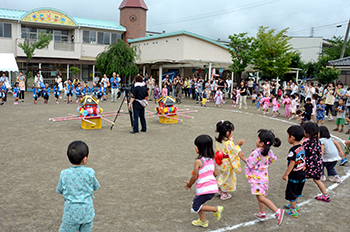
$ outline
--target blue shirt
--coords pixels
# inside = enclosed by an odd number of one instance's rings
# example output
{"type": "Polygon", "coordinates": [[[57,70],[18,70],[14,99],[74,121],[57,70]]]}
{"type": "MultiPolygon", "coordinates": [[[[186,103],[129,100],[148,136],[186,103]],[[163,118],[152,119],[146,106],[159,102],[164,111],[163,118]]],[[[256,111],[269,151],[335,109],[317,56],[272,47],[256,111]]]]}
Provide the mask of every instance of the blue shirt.
{"type": "Polygon", "coordinates": [[[42,91],[44,96],[49,96],[50,88],[44,88],[42,91]]]}
{"type": "Polygon", "coordinates": [[[38,97],[39,93],[39,89],[37,88],[33,88],[33,98],[38,97]]]}
{"type": "Polygon", "coordinates": [[[54,86],[54,93],[55,95],[59,95],[60,94],[60,90],[59,87],[54,86]]]}
{"type": "Polygon", "coordinates": [[[91,94],[91,88],[89,87],[84,87],[83,92],[84,95],[89,94],[91,94]]]}
{"type": "Polygon", "coordinates": [[[65,200],[64,211],[62,219],[63,222],[68,222],[68,221],[72,224],[80,224],[88,222],[91,222],[95,214],[94,211],[92,198],[93,196],[93,191],[97,190],[101,186],[95,176],[95,172],[92,168],[84,167],[84,165],[80,165],[78,166],[72,166],[68,169],[61,171],[59,181],[56,190],[57,194],[63,194],[64,200],[65,200]]]}
{"type": "Polygon", "coordinates": [[[111,87],[112,89],[120,87],[119,86],[119,80],[117,76],[115,81],[115,83],[113,77],[110,78],[111,87]]]}

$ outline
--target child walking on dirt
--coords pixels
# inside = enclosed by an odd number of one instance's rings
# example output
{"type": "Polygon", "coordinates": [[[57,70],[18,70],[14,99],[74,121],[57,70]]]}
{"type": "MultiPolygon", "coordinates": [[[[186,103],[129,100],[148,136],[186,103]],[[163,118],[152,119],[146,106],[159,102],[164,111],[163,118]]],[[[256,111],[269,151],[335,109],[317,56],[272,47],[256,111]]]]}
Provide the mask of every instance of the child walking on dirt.
{"type": "Polygon", "coordinates": [[[83,141],[74,141],[68,146],[67,155],[69,160],[72,164],[71,168],[61,171],[60,178],[56,190],[57,194],[63,194],[64,200],[65,200],[62,221],[59,231],[61,232],[66,231],[91,231],[93,224],[93,219],[95,215],[92,198],[93,196],[93,191],[96,191],[100,186],[100,185],[95,176],[95,172],[92,168],[84,167],[88,160],[89,150],[88,146],[83,141]]]}
{"type": "Polygon", "coordinates": [[[319,132],[317,124],[313,122],[309,122],[302,125],[304,129],[305,133],[305,139],[303,145],[305,151],[306,171],[306,179],[313,179],[313,180],[319,188],[322,194],[316,197],[314,199],[326,202],[330,202],[330,198],[325,187],[323,183],[320,179],[322,175],[323,169],[322,157],[321,146],[320,142],[318,138],[318,134],[319,132]]]}
{"type": "Polygon", "coordinates": [[[330,134],[328,128],[324,126],[320,126],[319,129],[319,136],[321,145],[322,155],[323,168],[322,172],[323,172],[320,180],[324,182],[324,181],[328,180],[327,179],[324,173],[324,169],[327,169],[327,173],[329,178],[329,181],[339,183],[341,182],[341,180],[334,168],[337,163],[338,160],[341,160],[341,157],[345,157],[343,152],[339,143],[330,137],[330,134]]]}
{"type": "Polygon", "coordinates": [[[276,99],[276,95],[272,94],[271,93],[272,98],[273,112],[272,118],[273,117],[279,116],[282,114],[279,111],[280,105],[277,98],[276,99]]]}
{"type": "Polygon", "coordinates": [[[232,197],[228,192],[232,192],[236,190],[236,173],[241,173],[241,169],[240,158],[244,158],[243,152],[241,150],[240,146],[244,144],[244,140],[239,140],[236,146],[233,141],[233,136],[234,126],[231,122],[222,120],[216,124],[216,130],[219,134],[216,140],[216,147],[215,160],[218,167],[219,173],[219,177],[217,181],[219,189],[218,193],[220,196],[221,200],[226,200],[232,197]]]}
{"type": "Polygon", "coordinates": [[[191,190],[191,186],[196,182],[196,195],[194,199],[191,211],[199,214],[199,219],[192,221],[192,225],[197,226],[204,227],[208,227],[209,223],[205,216],[205,211],[213,212],[218,221],[222,218],[223,206],[219,206],[215,207],[204,204],[209,200],[212,199],[218,191],[217,183],[215,178],[218,173],[214,160],[213,142],[212,138],[208,135],[201,135],[196,138],[194,142],[195,146],[195,150],[198,155],[197,159],[195,160],[194,167],[190,181],[185,181],[186,185],[183,187],[187,190],[191,190]]]}
{"type": "Polygon", "coordinates": [[[283,180],[288,181],[285,193],[285,199],[291,202],[283,207],[288,210],[284,212],[289,216],[296,218],[298,217],[299,206],[297,204],[298,198],[302,196],[302,192],[305,184],[305,172],[306,168],[305,157],[305,151],[302,145],[302,141],[304,137],[304,130],[302,126],[298,125],[294,125],[289,127],[287,131],[288,137],[288,142],[293,146],[289,151],[287,161],[288,159],[288,167],[285,173],[282,177],[283,180]]]}
{"type": "Polygon", "coordinates": [[[280,225],[282,224],[284,215],[284,210],[278,208],[274,205],[272,201],[267,198],[268,186],[269,183],[268,178],[268,166],[272,163],[278,159],[270,148],[272,146],[279,147],[281,143],[280,139],[275,137],[275,136],[270,130],[266,130],[260,129],[258,132],[258,136],[256,142],[256,147],[247,159],[242,158],[242,160],[246,162],[245,174],[251,186],[251,194],[256,195],[259,204],[260,212],[255,216],[261,219],[266,218],[265,207],[266,206],[274,212],[277,219],[277,224],[280,225]]]}

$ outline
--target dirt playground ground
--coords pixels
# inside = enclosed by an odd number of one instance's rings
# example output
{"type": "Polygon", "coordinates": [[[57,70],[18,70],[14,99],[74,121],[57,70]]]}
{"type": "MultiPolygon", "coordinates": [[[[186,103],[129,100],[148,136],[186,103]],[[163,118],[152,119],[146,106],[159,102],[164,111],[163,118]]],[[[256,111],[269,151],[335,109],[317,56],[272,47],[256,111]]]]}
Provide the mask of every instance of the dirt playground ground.
{"type": "MultiPolygon", "coordinates": [[[[94,193],[95,214],[93,231],[221,231],[348,231],[350,206],[349,187],[350,166],[336,166],[336,172],[345,179],[341,184],[325,183],[331,197],[331,203],[319,202],[313,199],[320,191],[312,181],[307,181],[300,203],[299,219],[286,217],[282,226],[277,226],[274,217],[260,223],[254,216],[259,210],[255,196],[250,194],[250,187],[243,173],[238,175],[237,189],[230,200],[221,201],[219,197],[215,197],[207,203],[214,206],[223,204],[224,208],[222,220],[218,222],[211,212],[206,214],[209,224],[207,229],[191,226],[191,221],[197,219],[198,215],[190,212],[192,199],[195,195],[194,186],[191,192],[183,188],[185,180],[189,180],[196,156],[193,143],[197,135],[204,134],[215,136],[215,124],[221,120],[230,120],[236,127],[234,134],[235,141],[246,139],[243,149],[246,158],[255,147],[256,133],[259,128],[273,129],[282,142],[282,146],[273,149],[279,159],[269,167],[270,185],[268,197],[280,208],[285,204],[284,195],[286,184],[282,177],[287,167],[287,153],[290,147],[288,143],[286,130],[294,121],[288,121],[283,116],[273,119],[270,115],[265,117],[252,106],[245,110],[232,109],[229,103],[217,109],[211,101],[206,109],[197,105],[194,101],[185,99],[179,107],[199,111],[192,114],[194,119],[185,119],[178,124],[166,125],[161,124],[155,119],[147,119],[148,133],[128,134],[131,129],[128,116],[120,116],[114,129],[110,131],[110,124],[103,122],[103,128],[99,130],[82,130],[79,121],[53,122],[48,118],[67,116],[71,113],[76,114],[77,104],[65,104],[62,99],[59,105],[55,105],[52,98],[46,106],[41,100],[36,106],[32,102],[31,93],[27,93],[25,102],[13,106],[13,98],[9,95],[9,102],[0,107],[0,228],[0,232],[25,231],[58,231],[61,221],[64,202],[63,197],[55,192],[61,170],[71,167],[66,155],[67,145],[74,140],[84,140],[90,148],[89,160],[86,166],[93,168],[102,187],[94,193]]],[[[120,99],[117,103],[104,102],[99,105],[106,111],[116,110],[120,103],[120,99]]],[[[348,139],[344,133],[332,132],[342,140],[348,139]]],[[[326,121],[326,127],[333,129],[335,123],[326,121]]],[[[146,108],[150,111],[154,111],[155,103],[146,108]]],[[[126,112],[126,104],[122,107],[126,112]]],[[[267,214],[273,213],[267,209],[267,214]]]]}

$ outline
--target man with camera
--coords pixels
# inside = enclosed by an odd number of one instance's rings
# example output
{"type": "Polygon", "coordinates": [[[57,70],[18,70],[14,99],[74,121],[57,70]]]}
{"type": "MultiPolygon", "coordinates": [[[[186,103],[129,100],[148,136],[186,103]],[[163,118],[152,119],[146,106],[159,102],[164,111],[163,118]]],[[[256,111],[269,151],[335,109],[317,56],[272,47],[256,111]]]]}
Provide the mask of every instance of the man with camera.
{"type": "Polygon", "coordinates": [[[117,96],[119,89],[119,83],[120,81],[119,74],[116,74],[116,72],[113,72],[113,76],[110,78],[111,92],[112,97],[111,102],[116,102],[117,98],[117,96]]]}
{"type": "Polygon", "coordinates": [[[133,131],[130,131],[130,133],[134,134],[139,132],[138,123],[138,118],[140,118],[141,126],[142,126],[141,131],[142,132],[146,132],[147,128],[146,127],[145,112],[145,108],[148,104],[147,100],[144,99],[149,95],[146,88],[143,84],[143,80],[142,76],[138,74],[138,75],[135,76],[134,80],[135,84],[133,89],[131,91],[131,99],[129,104],[129,108],[130,110],[132,106],[133,108],[133,120],[134,118],[133,125],[133,131]]]}

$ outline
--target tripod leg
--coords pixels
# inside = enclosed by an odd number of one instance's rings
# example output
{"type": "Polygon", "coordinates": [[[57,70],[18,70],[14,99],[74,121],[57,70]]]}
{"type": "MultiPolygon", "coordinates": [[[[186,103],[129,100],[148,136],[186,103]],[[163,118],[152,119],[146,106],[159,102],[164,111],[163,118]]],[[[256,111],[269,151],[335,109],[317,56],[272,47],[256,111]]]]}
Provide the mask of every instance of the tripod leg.
{"type": "Polygon", "coordinates": [[[124,100],[122,100],[116,115],[114,120],[113,121],[112,125],[111,126],[110,130],[112,130],[114,125],[115,125],[115,123],[120,113],[120,111],[126,97],[126,96],[125,94],[123,99],[124,100]]]}
{"type": "MultiPolygon", "coordinates": [[[[133,113],[129,108],[129,114],[131,126],[132,128],[134,127],[133,118],[133,113]]],[[[127,92],[125,96],[126,96],[127,101],[127,105],[129,106],[131,95],[130,97],[130,92],[127,92]]]]}

